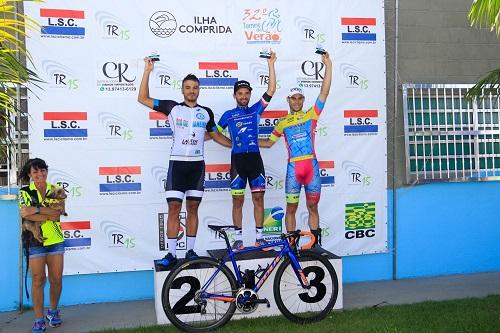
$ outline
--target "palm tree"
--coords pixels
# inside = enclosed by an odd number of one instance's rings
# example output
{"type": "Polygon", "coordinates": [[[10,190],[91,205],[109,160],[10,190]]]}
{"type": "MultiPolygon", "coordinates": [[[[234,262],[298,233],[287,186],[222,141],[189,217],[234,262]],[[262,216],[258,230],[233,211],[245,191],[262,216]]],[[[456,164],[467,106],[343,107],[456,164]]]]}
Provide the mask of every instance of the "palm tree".
{"type": "MultiPolygon", "coordinates": [[[[469,11],[468,16],[471,26],[475,26],[479,28],[486,27],[491,31],[495,31],[497,36],[500,36],[500,0],[474,0],[469,11]]],[[[491,71],[481,78],[467,93],[467,97],[471,98],[481,96],[483,89],[489,89],[495,91],[500,88],[500,67],[491,71]]]]}
{"type": "MultiPolygon", "coordinates": [[[[41,81],[36,73],[27,68],[25,61],[32,61],[29,53],[25,46],[24,39],[25,39],[27,30],[33,30],[39,25],[28,17],[18,12],[18,5],[22,4],[24,0],[0,0],[0,120],[3,124],[0,124],[0,159],[7,155],[8,146],[11,142],[11,137],[8,132],[10,127],[14,125],[12,121],[12,115],[20,111],[15,99],[17,86],[25,87],[30,82],[36,83],[41,81]]],[[[41,2],[38,0],[32,0],[36,2],[41,2]]]]}

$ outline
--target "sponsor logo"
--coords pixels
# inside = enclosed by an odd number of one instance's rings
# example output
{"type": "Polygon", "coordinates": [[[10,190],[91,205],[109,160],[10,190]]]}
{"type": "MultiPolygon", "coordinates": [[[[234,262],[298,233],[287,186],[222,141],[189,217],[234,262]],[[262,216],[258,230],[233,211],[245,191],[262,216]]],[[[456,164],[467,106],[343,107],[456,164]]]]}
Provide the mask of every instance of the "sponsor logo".
{"type": "Polygon", "coordinates": [[[176,30],[177,26],[177,22],[174,16],[170,12],[164,11],[157,11],[150,17],[149,24],[150,30],[157,36],[162,38],[166,38],[171,36],[176,30]]]}
{"type": "MultiPolygon", "coordinates": [[[[167,232],[167,225],[168,213],[158,213],[159,239],[159,251],[168,251],[167,232]]],[[[180,222],[179,229],[177,237],[176,250],[186,250],[187,245],[186,238],[186,219],[187,213],[181,211],[179,214],[179,218],[180,222]]]]}
{"type": "Polygon", "coordinates": [[[112,113],[106,112],[100,112],[98,115],[98,120],[101,125],[106,131],[106,139],[127,140],[132,140],[134,136],[133,137],[133,132],[126,120],[112,113]]]}
{"type": "Polygon", "coordinates": [[[99,176],[101,176],[101,182],[99,185],[99,189],[100,195],[109,195],[132,194],[141,194],[141,183],[138,179],[141,175],[141,166],[119,166],[117,167],[99,167],[99,176]]]}
{"type": "Polygon", "coordinates": [[[207,164],[205,167],[205,191],[215,192],[218,191],[230,191],[230,184],[231,180],[230,175],[230,164],[207,164]]]}
{"type": "Polygon", "coordinates": [[[75,75],[71,69],[55,61],[50,60],[46,60],[42,62],[42,67],[47,76],[50,88],[74,90],[79,89],[78,80],[75,75]]]}
{"type": "Polygon", "coordinates": [[[176,72],[171,68],[161,62],[156,62],[154,66],[153,79],[154,77],[152,84],[155,88],[168,89],[180,90],[182,87],[182,77],[176,72]]]}
{"type": "Polygon", "coordinates": [[[335,161],[318,161],[319,166],[319,170],[321,182],[322,187],[329,187],[334,186],[335,182],[335,177],[333,176],[334,162],[335,161]]]}
{"type": "Polygon", "coordinates": [[[87,140],[88,134],[85,124],[87,120],[87,112],[43,112],[43,120],[49,123],[49,128],[44,128],[44,140],[48,141],[65,140],[87,140]]]}
{"type": "Polygon", "coordinates": [[[266,189],[269,190],[273,189],[276,190],[282,190],[284,187],[284,181],[281,174],[275,169],[271,167],[266,165],[265,167],[266,179],[266,189]]]}
{"type": "Polygon", "coordinates": [[[260,119],[259,126],[259,136],[268,137],[272,132],[275,126],[279,123],[280,119],[288,115],[288,110],[270,110],[268,111],[264,111],[260,119]]]}
{"type": "Polygon", "coordinates": [[[127,26],[125,22],[111,13],[104,11],[97,11],[95,14],[95,18],[98,24],[101,28],[102,38],[106,39],[121,40],[130,40],[130,31],[127,26]]]}
{"type": "Polygon", "coordinates": [[[92,241],[90,236],[91,226],[90,221],[74,221],[70,222],[61,222],[61,226],[65,240],[65,244],[66,250],[89,249],[91,246],[92,241]]]}
{"type": "Polygon", "coordinates": [[[371,44],[376,43],[376,33],[373,32],[373,30],[376,26],[376,18],[357,18],[341,17],[341,24],[343,28],[342,37],[342,43],[346,43],[371,44]]]}
{"type": "Polygon", "coordinates": [[[302,41],[307,42],[313,42],[320,45],[326,42],[325,35],[316,23],[310,19],[306,17],[299,16],[294,19],[295,26],[301,31],[302,41]]]}
{"type": "Polygon", "coordinates": [[[222,25],[218,23],[215,17],[211,16],[193,16],[193,22],[189,24],[183,24],[179,26],[179,33],[198,34],[224,34],[233,33],[229,25],[222,25]]]}
{"type": "Polygon", "coordinates": [[[342,167],[349,181],[349,185],[361,186],[364,187],[372,185],[373,181],[372,177],[370,176],[362,165],[352,161],[347,160],[342,163],[342,167]]]}
{"type": "Polygon", "coordinates": [[[344,120],[348,121],[348,125],[344,125],[344,135],[376,135],[378,132],[378,125],[374,122],[378,120],[378,110],[344,110],[344,120]]]}
{"type": "Polygon", "coordinates": [[[128,249],[136,247],[135,240],[136,239],[132,236],[132,232],[126,227],[116,222],[112,221],[100,221],[100,231],[104,233],[110,245],[107,246],[110,248],[126,248],[128,249]]]}
{"type": "MultiPolygon", "coordinates": [[[[267,65],[265,65],[262,63],[251,63],[249,66],[249,71],[257,84],[255,84],[255,87],[258,87],[267,89],[269,80],[268,69],[267,65]]],[[[281,80],[277,80],[276,85],[276,89],[280,89],[281,87],[281,80]]]]}
{"type": "Polygon", "coordinates": [[[277,44],[281,43],[282,21],[279,11],[279,9],[275,8],[271,9],[267,8],[248,8],[243,10],[243,15],[242,19],[244,36],[247,44],[277,44]]]}
{"type": "Polygon", "coordinates": [[[172,138],[173,132],[169,123],[168,116],[160,112],[151,111],[149,114],[150,126],[153,125],[149,129],[149,139],[167,139],[172,138]]]}
{"type": "Polygon", "coordinates": [[[200,88],[209,89],[232,89],[235,83],[238,79],[237,77],[233,77],[238,69],[238,62],[198,62],[199,70],[204,70],[204,77],[199,77],[200,83],[200,88]]]}
{"type": "Polygon", "coordinates": [[[265,208],[264,213],[263,233],[270,235],[280,235],[282,232],[282,221],[284,217],[285,213],[282,207],[275,207],[273,208],[265,208]]]}
{"type": "Polygon", "coordinates": [[[72,198],[78,198],[82,196],[83,188],[76,179],[76,178],[69,174],[61,170],[57,169],[51,168],[48,178],[48,181],[53,184],[57,184],[59,186],[64,189],[68,196],[72,198]]]}
{"type": "Polygon", "coordinates": [[[345,239],[356,239],[375,236],[375,202],[369,202],[365,203],[353,203],[345,205],[345,239]]]}
{"type": "Polygon", "coordinates": [[[304,88],[320,88],[324,77],[325,71],[325,65],[319,61],[315,61],[307,60],[301,63],[301,72],[303,76],[297,78],[297,83],[299,87],[304,88]]]}
{"type": "Polygon", "coordinates": [[[164,167],[160,166],[153,166],[151,169],[151,174],[155,180],[158,185],[158,188],[161,189],[162,194],[165,190],[167,181],[168,169],[164,167]]]}
{"type": "Polygon", "coordinates": [[[100,76],[97,81],[97,85],[99,92],[134,92],[138,89],[135,85],[136,75],[136,67],[132,66],[128,63],[124,62],[108,61],[99,66],[100,76]]]}
{"type": "Polygon", "coordinates": [[[85,37],[85,27],[82,27],[85,17],[85,12],[82,10],[56,9],[40,8],[40,17],[45,20],[41,28],[41,37],[54,38],[81,39],[85,37]]]}
{"type": "Polygon", "coordinates": [[[165,38],[172,36],[177,30],[182,34],[228,34],[233,32],[229,25],[221,24],[218,22],[216,17],[212,16],[193,16],[192,22],[186,23],[178,23],[174,15],[166,11],[158,11],[152,15],[149,21],[150,30],[158,37],[165,38]]]}
{"type": "Polygon", "coordinates": [[[368,89],[369,85],[368,84],[368,80],[367,75],[363,73],[360,69],[353,65],[348,63],[342,63],[340,66],[340,71],[344,80],[346,84],[346,88],[352,88],[364,90],[368,89]]]}

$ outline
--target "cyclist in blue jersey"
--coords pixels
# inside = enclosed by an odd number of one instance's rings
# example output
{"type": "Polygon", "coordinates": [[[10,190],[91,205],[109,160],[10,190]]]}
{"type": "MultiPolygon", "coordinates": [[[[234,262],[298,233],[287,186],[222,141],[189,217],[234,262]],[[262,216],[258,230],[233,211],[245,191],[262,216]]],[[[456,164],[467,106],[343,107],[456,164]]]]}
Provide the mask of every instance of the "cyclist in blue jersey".
{"type": "Polygon", "coordinates": [[[199,93],[199,79],[191,73],[185,77],[182,83],[182,93],[185,100],[181,103],[171,100],[162,100],[154,99],[149,96],[149,78],[155,64],[148,56],[145,60],[145,66],[138,96],[138,101],[149,108],[167,115],[173,132],[173,140],[170,155],[166,186],[165,185],[168,207],[167,234],[168,254],[156,263],[165,266],[171,266],[177,262],[176,252],[177,238],[180,226],[179,215],[184,197],[186,198],[187,221],[186,225],[187,247],[186,258],[192,258],[197,257],[194,247],[198,226],[198,210],[204,191],[205,166],[204,159],[204,139],[206,132],[218,143],[227,147],[231,147],[231,141],[217,131],[213,113],[210,108],[197,104],[199,93]]]}
{"type": "Polygon", "coordinates": [[[254,207],[254,216],[256,227],[256,246],[266,244],[263,237],[265,174],[263,162],[260,153],[258,143],[258,129],[260,118],[276,90],[276,77],[274,65],[276,60],[276,53],[271,51],[271,57],[267,59],[269,74],[267,91],[262,95],[261,99],[251,106],[249,104],[252,89],[248,81],[240,80],[235,83],[233,96],[237,105],[234,109],[229,110],[224,113],[218,123],[219,131],[228,128],[232,143],[231,168],[231,192],[233,200],[232,216],[234,225],[236,229],[235,241],[233,245],[233,249],[239,249],[243,247],[241,232],[242,224],[242,210],[246,185],[248,180],[252,194],[252,199],[254,207]]]}

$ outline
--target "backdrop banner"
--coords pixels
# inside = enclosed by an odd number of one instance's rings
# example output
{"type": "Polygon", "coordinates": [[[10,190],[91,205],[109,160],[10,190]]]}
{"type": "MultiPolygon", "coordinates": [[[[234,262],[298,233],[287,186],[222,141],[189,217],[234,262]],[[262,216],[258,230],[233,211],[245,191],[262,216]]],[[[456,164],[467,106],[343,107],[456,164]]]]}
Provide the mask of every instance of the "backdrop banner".
{"type": "MultiPolygon", "coordinates": [[[[29,91],[30,137],[30,155],[45,159],[49,166],[49,181],[60,184],[68,193],[67,212],[62,224],[67,248],[64,275],[152,269],[154,259],[164,256],[167,250],[166,235],[167,208],[164,189],[172,140],[170,125],[165,116],[138,104],[137,97],[144,66],[143,58],[155,52],[161,56],[150,77],[150,95],[154,98],[182,101],[181,83],[184,76],[193,72],[201,81],[199,104],[211,107],[217,122],[223,112],[235,106],[232,87],[237,79],[249,80],[253,88],[250,104],[256,102],[267,89],[268,73],[266,60],[258,57],[261,50],[276,50],[277,91],[260,120],[260,137],[267,137],[276,123],[288,112],[287,89],[298,85],[305,90],[304,110],[313,105],[318,95],[325,70],[321,58],[314,50],[319,46],[329,51],[333,59],[333,81],[330,94],[317,125],[315,148],[320,167],[322,191],[319,207],[323,247],[340,256],[387,252],[387,148],[384,2],[363,0],[313,1],[283,0],[202,1],[74,0],[47,0],[42,4],[25,3],[25,12],[41,24],[40,31],[32,32],[26,43],[33,57],[33,66],[45,82],[29,91]]],[[[199,212],[199,227],[195,250],[199,253],[224,246],[224,242],[207,228],[207,224],[232,224],[231,213],[232,202],[229,186],[230,150],[212,141],[205,142],[206,190],[199,212]]],[[[267,181],[265,199],[264,235],[270,242],[284,232],[285,193],[284,188],[287,160],[285,140],[281,139],[270,149],[262,149],[267,181]]],[[[250,192],[247,188],[244,210],[244,243],[249,246],[256,238],[250,192]]],[[[303,192],[297,213],[297,228],[308,229],[308,214],[303,192]]],[[[185,225],[186,213],[182,208],[177,256],[184,257],[186,245],[185,225]]]]}

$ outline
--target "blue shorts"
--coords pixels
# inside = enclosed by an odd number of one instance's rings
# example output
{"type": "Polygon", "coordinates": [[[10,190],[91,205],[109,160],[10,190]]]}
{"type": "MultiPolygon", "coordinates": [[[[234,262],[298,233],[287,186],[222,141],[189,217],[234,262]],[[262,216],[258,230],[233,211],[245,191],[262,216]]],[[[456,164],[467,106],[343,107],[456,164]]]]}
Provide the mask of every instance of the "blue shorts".
{"type": "Polygon", "coordinates": [[[65,250],[65,244],[66,243],[63,242],[59,243],[47,246],[31,246],[28,248],[28,252],[29,258],[33,258],[46,256],[51,255],[64,254],[65,250]]]}

